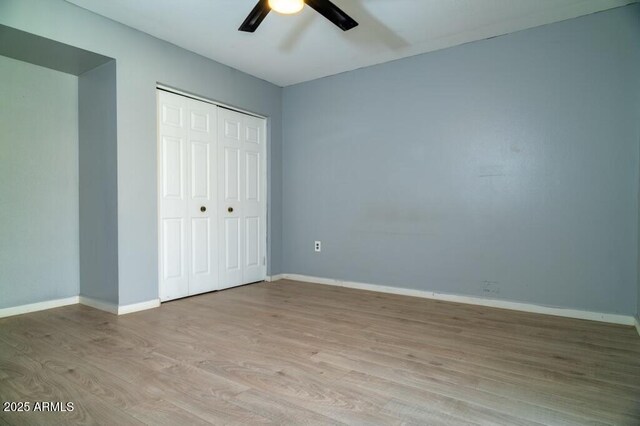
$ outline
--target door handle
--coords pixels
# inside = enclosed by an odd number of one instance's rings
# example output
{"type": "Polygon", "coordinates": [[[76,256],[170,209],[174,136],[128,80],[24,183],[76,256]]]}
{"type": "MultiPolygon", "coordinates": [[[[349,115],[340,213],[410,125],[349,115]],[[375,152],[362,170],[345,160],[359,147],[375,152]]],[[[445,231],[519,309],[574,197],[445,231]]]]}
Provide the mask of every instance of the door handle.
{"type": "Polygon", "coordinates": [[[234,211],[233,207],[228,207],[227,211],[230,213],[232,213],[234,211]]]}
{"type": "Polygon", "coordinates": [[[206,208],[205,206],[201,206],[200,209],[201,212],[206,212],[206,208]]]}

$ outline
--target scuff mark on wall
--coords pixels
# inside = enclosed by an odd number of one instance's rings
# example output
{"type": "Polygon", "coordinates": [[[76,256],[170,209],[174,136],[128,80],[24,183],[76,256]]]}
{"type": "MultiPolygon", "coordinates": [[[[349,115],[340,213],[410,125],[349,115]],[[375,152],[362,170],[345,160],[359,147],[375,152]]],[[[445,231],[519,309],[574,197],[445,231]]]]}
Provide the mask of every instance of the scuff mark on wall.
{"type": "Polygon", "coordinates": [[[493,281],[485,280],[481,282],[482,286],[482,289],[483,293],[499,294],[500,293],[500,289],[499,282],[495,281],[493,281]]]}

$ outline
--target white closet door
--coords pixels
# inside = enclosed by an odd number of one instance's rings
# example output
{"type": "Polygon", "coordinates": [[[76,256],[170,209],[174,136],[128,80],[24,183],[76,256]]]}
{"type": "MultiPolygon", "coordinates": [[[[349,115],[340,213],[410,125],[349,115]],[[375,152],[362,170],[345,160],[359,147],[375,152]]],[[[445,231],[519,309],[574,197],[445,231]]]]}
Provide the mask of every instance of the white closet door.
{"type": "Polygon", "coordinates": [[[160,298],[164,301],[189,295],[189,274],[188,267],[189,257],[187,247],[188,224],[186,220],[187,212],[187,180],[186,159],[187,131],[186,127],[187,111],[187,103],[185,98],[170,95],[164,92],[158,92],[159,142],[159,195],[160,201],[159,234],[160,256],[160,298]]]}
{"type": "Polygon", "coordinates": [[[158,90],[159,186],[160,209],[159,226],[160,266],[160,299],[164,301],[218,289],[216,214],[217,191],[215,166],[216,162],[217,111],[215,106],[158,90]]]}
{"type": "Polygon", "coordinates": [[[218,107],[219,206],[220,252],[220,289],[262,280],[266,278],[266,217],[265,202],[266,176],[264,167],[265,151],[265,135],[266,131],[265,120],[218,107]]]}

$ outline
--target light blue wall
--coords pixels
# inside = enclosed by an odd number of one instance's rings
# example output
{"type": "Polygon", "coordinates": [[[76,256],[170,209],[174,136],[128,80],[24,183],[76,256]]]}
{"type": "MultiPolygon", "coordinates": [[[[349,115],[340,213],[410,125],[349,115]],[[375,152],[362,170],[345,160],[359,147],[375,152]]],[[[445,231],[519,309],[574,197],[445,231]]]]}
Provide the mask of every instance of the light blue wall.
{"type": "Polygon", "coordinates": [[[117,129],[118,258],[119,304],[124,305],[158,298],[158,279],[156,165],[156,106],[155,87],[158,82],[267,116],[270,132],[268,175],[269,201],[269,273],[279,273],[281,269],[281,184],[282,92],[281,88],[99,16],[61,0],[0,0],[0,24],[12,27],[113,58],[117,61],[117,129]]]}
{"type": "Polygon", "coordinates": [[[0,165],[0,308],[76,296],[79,290],[78,241],[78,79],[74,76],[0,56],[0,165]]]}
{"type": "Polygon", "coordinates": [[[479,296],[629,315],[636,311],[637,288],[639,135],[640,109],[640,6],[635,5],[325,78],[284,89],[283,206],[283,268],[285,272],[457,294],[479,296]],[[322,240],[323,253],[313,253],[313,240],[322,240]]]}
{"type": "Polygon", "coordinates": [[[78,81],[79,127],[79,202],[80,256],[80,295],[112,304],[118,304],[118,278],[117,173],[116,68],[116,61],[112,61],[80,75],[78,81]]]}

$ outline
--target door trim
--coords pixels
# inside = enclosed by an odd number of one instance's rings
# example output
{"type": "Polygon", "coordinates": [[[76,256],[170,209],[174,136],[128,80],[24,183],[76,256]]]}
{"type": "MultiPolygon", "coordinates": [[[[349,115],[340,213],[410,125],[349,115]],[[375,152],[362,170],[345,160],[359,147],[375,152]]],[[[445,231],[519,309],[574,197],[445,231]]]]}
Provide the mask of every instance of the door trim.
{"type": "Polygon", "coordinates": [[[159,147],[159,129],[160,123],[158,119],[158,104],[159,100],[158,91],[162,91],[203,102],[265,120],[265,140],[263,166],[264,168],[263,176],[264,182],[264,199],[262,215],[265,221],[265,235],[263,243],[265,248],[264,253],[265,280],[269,280],[268,268],[270,257],[270,250],[269,243],[270,239],[269,216],[269,195],[270,186],[268,177],[270,169],[269,162],[270,141],[271,137],[270,128],[270,121],[269,117],[227,104],[178,89],[174,87],[157,82],[156,85],[156,104],[155,106],[156,124],[156,216],[157,222],[156,226],[157,236],[157,292],[158,300],[161,304],[160,294],[162,267],[161,254],[160,209],[161,181],[160,177],[161,169],[161,153],[159,147]]]}
{"type": "Polygon", "coordinates": [[[259,114],[234,106],[221,102],[207,98],[185,91],[166,85],[159,83],[156,84],[156,89],[164,91],[185,97],[200,101],[221,107],[227,109],[249,115],[255,117],[265,119],[269,117],[259,114]]]}

